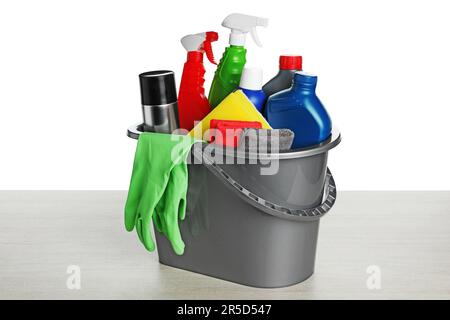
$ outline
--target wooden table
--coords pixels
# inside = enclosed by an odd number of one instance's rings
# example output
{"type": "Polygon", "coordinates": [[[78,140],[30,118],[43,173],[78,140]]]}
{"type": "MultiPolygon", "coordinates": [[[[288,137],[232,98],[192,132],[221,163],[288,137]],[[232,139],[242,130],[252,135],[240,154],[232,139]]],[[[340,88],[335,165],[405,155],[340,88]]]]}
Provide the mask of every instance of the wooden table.
{"type": "Polygon", "coordinates": [[[126,191],[0,191],[0,299],[211,299],[398,299],[450,299],[450,192],[340,192],[335,208],[322,220],[318,244],[315,274],[305,282],[291,287],[278,289],[256,289],[165,266],[159,264],[156,253],[148,254],[139,243],[136,234],[125,232],[123,224],[123,208],[126,191]],[[67,288],[67,268],[71,265],[80,266],[80,290],[67,288]],[[381,288],[368,288],[367,281],[380,279],[381,288]],[[380,271],[380,277],[366,273],[369,266],[369,272],[380,271]]]}

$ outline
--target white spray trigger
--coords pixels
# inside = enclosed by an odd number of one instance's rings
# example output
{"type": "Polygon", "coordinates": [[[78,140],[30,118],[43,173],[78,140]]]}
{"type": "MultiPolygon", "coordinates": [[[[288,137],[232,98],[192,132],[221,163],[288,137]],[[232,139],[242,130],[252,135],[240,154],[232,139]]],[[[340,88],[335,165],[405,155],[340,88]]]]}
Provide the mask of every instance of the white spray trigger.
{"type": "Polygon", "coordinates": [[[261,42],[257,34],[256,27],[260,26],[264,27],[268,27],[268,19],[259,17],[241,14],[237,13],[229,14],[223,21],[221,25],[227,28],[231,29],[230,40],[230,45],[241,45],[241,46],[245,44],[245,37],[246,33],[250,32],[253,39],[258,46],[262,46],[261,42]]]}
{"type": "Polygon", "coordinates": [[[200,33],[198,34],[194,34],[185,36],[181,39],[181,43],[183,46],[188,52],[193,51],[197,51],[201,49],[202,45],[206,38],[206,34],[204,33],[200,33]]]}

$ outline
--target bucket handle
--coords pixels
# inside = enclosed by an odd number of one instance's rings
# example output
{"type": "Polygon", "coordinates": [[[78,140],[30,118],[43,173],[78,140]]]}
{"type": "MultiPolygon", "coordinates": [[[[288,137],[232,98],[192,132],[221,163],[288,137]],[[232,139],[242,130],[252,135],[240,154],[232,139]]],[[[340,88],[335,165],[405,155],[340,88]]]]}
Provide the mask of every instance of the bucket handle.
{"type": "Polygon", "coordinates": [[[222,180],[224,180],[226,185],[236,192],[241,198],[253,206],[267,213],[280,218],[298,221],[314,221],[319,219],[325,215],[333,206],[336,200],[337,192],[335,182],[330,170],[327,168],[324,186],[323,198],[322,203],[312,208],[298,209],[288,208],[268,201],[256,195],[241,185],[231,177],[210,158],[204,154],[202,155],[196,154],[196,148],[192,148],[195,157],[203,157],[203,162],[210,171],[222,180]]]}

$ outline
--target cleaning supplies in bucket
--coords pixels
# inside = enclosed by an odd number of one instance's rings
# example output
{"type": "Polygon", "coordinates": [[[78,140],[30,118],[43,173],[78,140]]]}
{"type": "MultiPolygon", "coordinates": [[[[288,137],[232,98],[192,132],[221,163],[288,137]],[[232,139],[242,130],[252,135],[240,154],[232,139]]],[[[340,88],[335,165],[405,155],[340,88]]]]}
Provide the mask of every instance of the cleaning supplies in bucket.
{"type": "Polygon", "coordinates": [[[152,218],[157,230],[165,235],[170,242],[175,253],[179,255],[183,254],[185,246],[180,234],[178,223],[178,219],[184,220],[186,205],[186,195],[188,184],[188,177],[186,159],[192,145],[197,141],[189,136],[174,135],[155,133],[142,133],[139,137],[135,155],[131,180],[125,208],[125,225],[127,231],[132,231],[135,227],[139,238],[147,250],[152,251],[156,248],[150,231],[152,218]]]}
{"type": "Polygon", "coordinates": [[[169,70],[158,70],[143,73],[139,75],[140,81],[141,96],[143,117],[144,121],[143,126],[145,131],[166,133],[170,133],[177,129],[178,129],[178,107],[174,72],[169,70]]]}
{"type": "Polygon", "coordinates": [[[269,97],[266,106],[266,118],[273,128],[287,128],[292,130],[295,134],[294,141],[292,147],[297,148],[307,147],[318,144],[325,140],[330,136],[331,130],[331,120],[324,106],[316,95],[315,90],[317,82],[317,76],[300,71],[295,73],[293,83],[290,89],[279,92],[269,97]]]}
{"type": "Polygon", "coordinates": [[[258,46],[262,46],[255,29],[259,26],[267,27],[269,19],[236,13],[234,13],[227,16],[222,22],[222,26],[231,29],[229,41],[230,46],[226,48],[218,66],[211,86],[208,99],[212,108],[214,108],[234,90],[236,89],[239,84],[243,68],[246,62],[246,51],[245,46],[246,35],[249,31],[253,39],[258,46]]]}
{"type": "Polygon", "coordinates": [[[262,112],[266,98],[264,91],[262,90],[262,86],[263,72],[261,68],[251,68],[245,67],[242,73],[240,81],[239,87],[242,91],[249,99],[253,104],[259,112],[262,112]]]}
{"type": "Polygon", "coordinates": [[[244,121],[256,121],[260,122],[263,128],[270,129],[271,127],[264,117],[259,113],[251,102],[241,90],[237,90],[230,94],[198,124],[189,132],[189,135],[198,139],[202,139],[206,141],[210,141],[210,136],[209,132],[210,126],[210,121],[214,119],[244,121]]]}
{"type": "Polygon", "coordinates": [[[205,52],[208,59],[211,63],[215,64],[211,43],[218,40],[218,34],[215,32],[206,32],[204,33],[194,34],[185,36],[181,40],[182,45],[187,51],[187,61],[185,62],[180,85],[180,90],[178,100],[178,108],[180,127],[189,131],[194,127],[196,121],[202,120],[211,110],[209,103],[205,95],[205,91],[203,85],[205,81],[204,77],[205,71],[203,63],[203,53],[205,52]]]}
{"type": "Polygon", "coordinates": [[[158,248],[159,261],[168,265],[244,284],[262,287],[277,287],[298,283],[313,274],[319,220],[334,204],[336,193],[334,181],[327,167],[327,152],[339,143],[340,136],[334,129],[331,135],[331,119],[315,93],[317,76],[301,72],[302,56],[280,56],[280,72],[262,87],[262,71],[244,67],[246,62],[245,38],[249,31],[257,45],[261,45],[256,33],[257,26],[267,26],[268,19],[240,14],[231,14],[224,19],[222,26],[231,29],[229,43],[215,72],[208,101],[204,94],[204,54],[214,64],[211,43],[219,38],[216,32],[209,32],[184,36],[180,42],[188,52],[181,81],[179,98],[177,102],[173,71],[152,71],[140,75],[144,123],[129,129],[128,135],[138,140],[128,195],[125,207],[125,226],[128,231],[135,229],[145,248],[150,251],[156,249],[150,228],[153,221],[158,248]],[[173,134],[179,123],[183,129],[192,130],[186,135],[173,134]],[[295,239],[286,251],[286,242],[283,238],[295,239]],[[197,142],[208,141],[215,144],[192,146],[197,142]],[[187,155],[195,162],[187,164],[187,155]],[[288,150],[309,147],[301,150],[288,150]]]}

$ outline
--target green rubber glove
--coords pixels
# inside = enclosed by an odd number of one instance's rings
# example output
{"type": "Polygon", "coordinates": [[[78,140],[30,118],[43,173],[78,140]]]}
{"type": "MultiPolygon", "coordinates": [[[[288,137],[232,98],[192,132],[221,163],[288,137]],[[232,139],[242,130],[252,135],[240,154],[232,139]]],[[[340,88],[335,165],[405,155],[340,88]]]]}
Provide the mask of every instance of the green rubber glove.
{"type": "Polygon", "coordinates": [[[178,218],[184,219],[186,204],[186,197],[188,181],[186,158],[191,148],[192,144],[196,142],[194,138],[187,136],[152,133],[142,133],[139,138],[134,160],[133,169],[128,195],[125,207],[125,230],[132,231],[135,227],[139,238],[147,250],[153,251],[155,246],[151,233],[151,220],[153,219],[156,229],[166,235],[176,253],[180,255],[184,253],[184,243],[181,237],[178,225],[178,218]]]}
{"type": "Polygon", "coordinates": [[[173,168],[164,194],[161,200],[156,207],[156,215],[153,216],[157,230],[163,233],[168,238],[171,243],[172,247],[176,254],[182,255],[184,251],[185,245],[181,237],[178,223],[178,219],[184,220],[186,208],[186,197],[188,185],[188,177],[186,164],[179,164],[173,168]]]}

